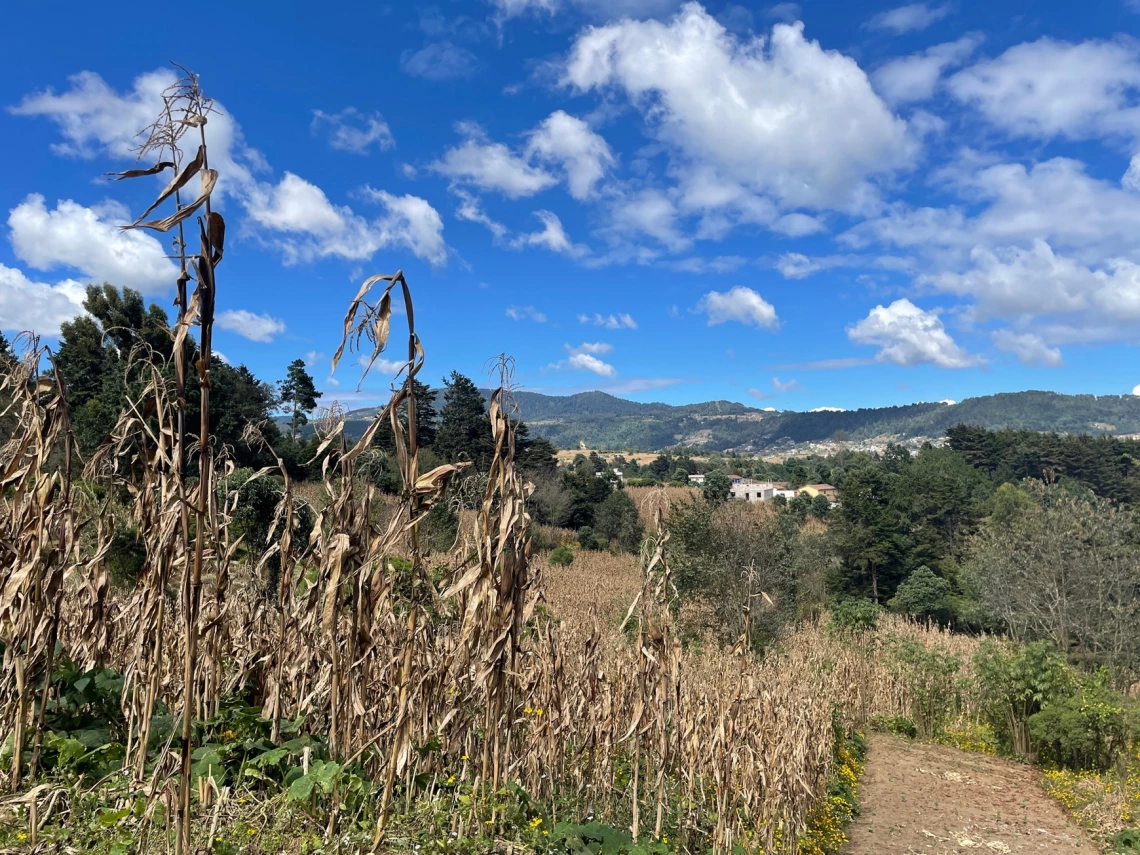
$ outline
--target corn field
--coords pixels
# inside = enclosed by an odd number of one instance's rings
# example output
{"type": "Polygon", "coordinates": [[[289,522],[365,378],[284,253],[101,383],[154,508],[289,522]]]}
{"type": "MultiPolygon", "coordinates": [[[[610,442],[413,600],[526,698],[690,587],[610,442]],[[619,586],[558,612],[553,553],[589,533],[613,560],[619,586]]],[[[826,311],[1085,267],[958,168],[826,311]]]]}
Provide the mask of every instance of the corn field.
{"type": "MultiPolygon", "coordinates": [[[[402,273],[369,278],[349,304],[334,365],[349,351],[373,363],[390,343],[394,296],[406,307],[407,362],[389,401],[359,440],[349,441],[335,412],[320,420],[316,467],[322,474],[311,538],[294,538],[300,496],[283,464],[254,477],[278,476],[283,485],[273,522],[279,540],[265,555],[245,556],[233,523],[240,495],[227,454],[208,438],[210,335],[215,299],[225,295],[215,273],[223,258],[224,221],[209,205],[217,174],[208,168],[206,137],[209,103],[188,75],[143,149],[165,159],[122,177],[176,171],[152,208],[173,200],[176,212],[161,220],[131,224],[171,234],[182,261],[173,365],[160,364],[146,351],[132,354],[131,402],[96,453],[80,461],[70,433],[66,392],[46,346],[25,335],[22,360],[5,368],[0,388],[13,434],[0,451],[0,744],[11,746],[6,787],[15,794],[35,784],[57,661],[64,657],[82,669],[111,668],[124,676],[120,704],[128,729],[122,775],[166,819],[142,826],[138,850],[189,853],[201,846],[225,793],[203,776],[192,776],[193,722],[214,717],[225,697],[239,691],[257,699],[276,739],[283,722],[300,720],[326,740],[330,757],[359,764],[376,788],[372,851],[395,851],[392,826],[422,798],[441,802],[456,837],[495,829],[502,819],[496,796],[507,785],[520,787],[554,819],[595,817],[640,835],[676,834],[676,851],[791,852],[832,773],[834,733],[858,727],[872,712],[905,708],[905,693],[861,646],[837,641],[815,624],[804,627],[764,658],[744,650],[682,651],[661,505],[648,511],[653,531],[638,562],[573,570],[579,580],[555,579],[532,555],[527,485],[516,467],[509,361],[503,360],[487,421],[496,445],[483,492],[441,574],[419,546],[419,524],[464,468],[457,463],[419,472],[412,382],[425,363],[410,287],[402,273]],[[381,498],[353,472],[385,422],[394,434],[403,487],[399,501],[378,514],[381,498]],[[146,559],[132,588],[113,587],[106,559],[117,523],[138,529],[146,559]],[[163,745],[153,746],[152,723],[161,708],[180,723],[163,745]],[[201,388],[201,424],[185,423],[187,385],[201,388]],[[194,159],[183,165],[179,145],[185,130],[200,131],[194,159]],[[200,250],[189,254],[183,229],[197,215],[200,250]],[[180,193],[196,175],[202,190],[185,205],[180,193]],[[586,586],[590,596],[566,595],[576,585],[586,586]]],[[[346,820],[333,807],[322,832],[333,841],[346,820]]],[[[32,794],[32,843],[42,807],[32,794]]],[[[254,424],[246,439],[263,443],[254,424]]]]}

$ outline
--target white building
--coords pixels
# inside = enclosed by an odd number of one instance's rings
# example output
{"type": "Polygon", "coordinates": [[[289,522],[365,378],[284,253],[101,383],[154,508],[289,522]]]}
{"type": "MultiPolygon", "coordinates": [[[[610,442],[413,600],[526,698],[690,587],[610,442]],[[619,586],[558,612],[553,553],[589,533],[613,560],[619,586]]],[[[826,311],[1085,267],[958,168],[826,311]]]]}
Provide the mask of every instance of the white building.
{"type": "Polygon", "coordinates": [[[746,478],[733,477],[728,499],[738,501],[757,502],[768,501],[773,498],[775,488],[772,482],[764,482],[746,478]]]}
{"type": "Polygon", "coordinates": [[[705,484],[705,474],[700,473],[698,474],[692,474],[688,476],[688,479],[690,486],[701,487],[705,484]]]}

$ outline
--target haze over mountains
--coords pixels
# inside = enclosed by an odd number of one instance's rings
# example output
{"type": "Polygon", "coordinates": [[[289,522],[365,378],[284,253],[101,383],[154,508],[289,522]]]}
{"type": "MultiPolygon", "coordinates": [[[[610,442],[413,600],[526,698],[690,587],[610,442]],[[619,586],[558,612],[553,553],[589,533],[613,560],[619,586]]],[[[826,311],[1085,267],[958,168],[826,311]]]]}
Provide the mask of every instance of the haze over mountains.
{"type": "MultiPolygon", "coordinates": [[[[681,444],[716,450],[733,449],[759,451],[789,444],[841,438],[855,440],[886,436],[900,439],[941,436],[947,428],[961,423],[987,427],[1077,433],[1125,435],[1140,433],[1140,396],[1064,395],[1050,392],[1028,391],[965,399],[957,404],[927,403],[846,411],[772,412],[729,401],[714,401],[680,406],[633,402],[601,392],[588,392],[567,396],[554,396],[522,391],[516,394],[517,405],[532,434],[544,437],[561,448],[587,447],[613,450],[654,451],[681,444]]],[[[345,432],[357,436],[374,416],[375,408],[349,411],[345,432]]]]}

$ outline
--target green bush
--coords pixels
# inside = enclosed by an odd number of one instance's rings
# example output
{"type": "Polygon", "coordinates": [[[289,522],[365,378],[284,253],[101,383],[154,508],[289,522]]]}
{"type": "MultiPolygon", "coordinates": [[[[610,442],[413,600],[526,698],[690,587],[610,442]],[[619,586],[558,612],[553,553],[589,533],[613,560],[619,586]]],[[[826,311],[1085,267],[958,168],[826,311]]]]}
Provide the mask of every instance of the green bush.
{"type": "Polygon", "coordinates": [[[1045,704],[1065,696],[1070,691],[1071,673],[1062,656],[1046,642],[1036,642],[1016,647],[991,642],[983,643],[974,660],[974,668],[984,700],[983,716],[993,729],[1000,745],[1005,749],[1023,757],[1032,757],[1033,749],[1029,729],[1029,719],[1041,710],[1045,704]]]}
{"type": "Polygon", "coordinates": [[[589,526],[582,526],[578,532],[578,542],[581,548],[585,550],[598,550],[604,548],[593,527],[589,526]]]}
{"type": "Polygon", "coordinates": [[[888,608],[895,612],[922,619],[931,618],[942,623],[948,623],[953,615],[950,602],[951,586],[950,582],[938,576],[924,564],[912,572],[908,578],[899,585],[894,596],[887,604],[888,608]]]}
{"type": "Polygon", "coordinates": [[[878,621],[882,610],[879,605],[870,600],[854,598],[843,598],[834,603],[831,610],[830,627],[833,631],[849,632],[872,631],[877,629],[878,621]]]}
{"type": "Polygon", "coordinates": [[[574,561],[574,554],[573,549],[566,545],[560,545],[551,552],[549,559],[552,565],[562,567],[569,566],[574,561]]]}
{"type": "Polygon", "coordinates": [[[869,724],[871,729],[876,732],[885,733],[908,739],[915,739],[918,735],[918,728],[912,719],[900,716],[888,716],[879,714],[871,717],[869,724]]]}
{"type": "Polygon", "coordinates": [[[1102,669],[1090,675],[1074,675],[1071,681],[1071,691],[1043,703],[1040,710],[1028,718],[1029,732],[1039,761],[1046,765],[1081,770],[1107,770],[1114,765],[1118,757],[1128,749],[1137,732],[1137,721],[1134,709],[1129,707],[1125,698],[1111,687],[1108,672],[1102,669]]]}

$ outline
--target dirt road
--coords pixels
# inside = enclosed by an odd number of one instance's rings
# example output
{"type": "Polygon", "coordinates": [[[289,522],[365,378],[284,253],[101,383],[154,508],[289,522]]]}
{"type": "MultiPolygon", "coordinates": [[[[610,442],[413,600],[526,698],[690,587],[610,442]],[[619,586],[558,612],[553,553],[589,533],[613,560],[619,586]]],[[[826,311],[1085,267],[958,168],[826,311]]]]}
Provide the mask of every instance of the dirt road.
{"type": "Polygon", "coordinates": [[[1037,770],[998,758],[876,735],[870,738],[868,759],[860,794],[861,814],[848,830],[849,843],[844,855],[989,855],[993,853],[1097,853],[1101,851],[1041,789],[1037,770]]]}

